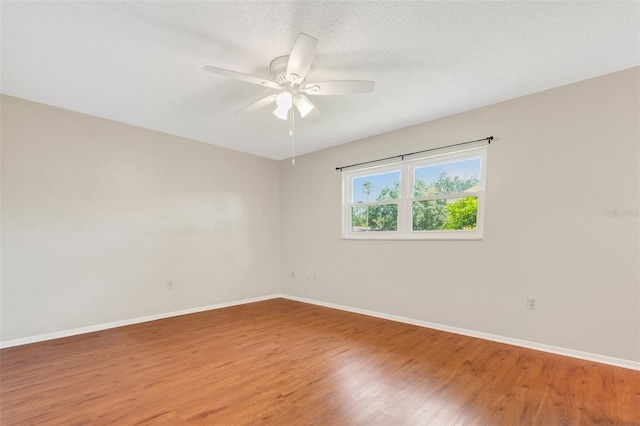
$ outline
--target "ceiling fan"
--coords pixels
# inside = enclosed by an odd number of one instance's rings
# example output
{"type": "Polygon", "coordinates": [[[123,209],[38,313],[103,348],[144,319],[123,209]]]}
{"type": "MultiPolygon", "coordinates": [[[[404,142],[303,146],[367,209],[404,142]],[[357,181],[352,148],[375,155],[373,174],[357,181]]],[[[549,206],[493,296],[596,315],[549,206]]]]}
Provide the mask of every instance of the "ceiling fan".
{"type": "Polygon", "coordinates": [[[273,81],[230,70],[207,65],[202,69],[213,73],[278,90],[279,93],[270,95],[251,104],[238,112],[244,112],[253,111],[275,103],[277,108],[273,112],[279,119],[287,120],[293,105],[297,109],[301,117],[308,115],[315,106],[306,95],[343,95],[365,93],[373,91],[374,87],[374,81],[354,80],[344,80],[317,82],[310,83],[305,80],[313,61],[317,45],[318,39],[300,32],[289,55],[277,57],[271,61],[270,66],[273,81]]]}

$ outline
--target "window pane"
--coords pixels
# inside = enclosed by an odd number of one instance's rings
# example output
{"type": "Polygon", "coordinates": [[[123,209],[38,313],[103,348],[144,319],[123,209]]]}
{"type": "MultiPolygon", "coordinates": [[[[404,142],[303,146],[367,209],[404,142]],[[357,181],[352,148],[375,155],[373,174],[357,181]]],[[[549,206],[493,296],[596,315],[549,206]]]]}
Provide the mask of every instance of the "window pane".
{"type": "Polygon", "coordinates": [[[387,231],[397,231],[397,216],[398,208],[397,204],[381,204],[383,205],[365,206],[358,206],[352,207],[351,218],[352,232],[387,231]]]}
{"type": "Polygon", "coordinates": [[[414,171],[414,196],[417,197],[465,192],[474,192],[478,190],[478,185],[480,177],[481,163],[481,158],[473,158],[466,160],[458,161],[416,168],[414,171]]]}
{"type": "Polygon", "coordinates": [[[450,199],[419,201],[413,203],[412,210],[413,231],[438,230],[476,230],[478,197],[463,197],[450,199]]]}
{"type": "Polygon", "coordinates": [[[399,193],[400,171],[393,171],[393,172],[364,176],[353,179],[352,184],[353,203],[371,202],[389,199],[399,199],[399,193]]]}

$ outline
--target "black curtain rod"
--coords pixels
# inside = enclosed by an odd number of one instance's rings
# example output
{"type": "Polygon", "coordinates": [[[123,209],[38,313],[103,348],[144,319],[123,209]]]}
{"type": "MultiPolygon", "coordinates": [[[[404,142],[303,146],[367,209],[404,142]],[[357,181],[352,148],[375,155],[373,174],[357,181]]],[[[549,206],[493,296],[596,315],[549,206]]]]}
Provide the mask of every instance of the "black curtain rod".
{"type": "Polygon", "coordinates": [[[489,145],[494,138],[493,136],[489,136],[481,139],[470,141],[434,148],[413,152],[384,158],[380,159],[363,162],[339,167],[336,167],[336,170],[341,171],[344,169],[367,164],[388,160],[398,158],[404,159],[404,157],[441,149],[459,146],[479,142],[486,141],[489,145]]]}

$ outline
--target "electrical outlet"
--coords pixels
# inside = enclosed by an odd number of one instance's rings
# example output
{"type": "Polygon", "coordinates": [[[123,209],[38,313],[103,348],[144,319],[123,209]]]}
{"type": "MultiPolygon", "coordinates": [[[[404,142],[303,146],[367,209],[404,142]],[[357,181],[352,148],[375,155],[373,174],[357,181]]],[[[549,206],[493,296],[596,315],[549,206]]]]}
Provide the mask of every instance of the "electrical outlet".
{"type": "Polygon", "coordinates": [[[309,281],[310,279],[310,275],[308,272],[305,276],[305,280],[309,281]]]}
{"type": "Polygon", "coordinates": [[[291,272],[291,278],[294,279],[295,277],[295,272],[293,269],[291,272]]]}
{"type": "Polygon", "coordinates": [[[318,278],[316,273],[313,273],[312,276],[313,281],[316,282],[318,281],[318,278]]]}
{"type": "Polygon", "coordinates": [[[171,281],[167,281],[166,284],[166,289],[168,290],[173,289],[173,282],[171,281]]]}
{"type": "Polygon", "coordinates": [[[527,309],[534,310],[538,309],[537,308],[537,299],[533,297],[527,297],[527,309]]]}

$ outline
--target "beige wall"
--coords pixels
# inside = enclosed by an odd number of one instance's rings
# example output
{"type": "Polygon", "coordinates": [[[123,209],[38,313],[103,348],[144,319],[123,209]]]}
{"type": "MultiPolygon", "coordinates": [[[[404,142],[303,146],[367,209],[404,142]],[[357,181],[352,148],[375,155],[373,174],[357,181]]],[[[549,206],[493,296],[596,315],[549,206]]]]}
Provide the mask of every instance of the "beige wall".
{"type": "Polygon", "coordinates": [[[640,69],[636,68],[570,85],[299,157],[293,167],[288,160],[280,162],[281,260],[282,293],[301,297],[487,333],[640,362],[640,334],[639,169],[640,69]],[[373,241],[341,240],[341,175],[334,167],[427,148],[491,136],[497,139],[489,146],[484,241],[373,241]],[[534,311],[525,308],[526,296],[537,297],[538,309],[534,311]],[[606,210],[633,211],[628,217],[607,216],[606,210]],[[317,273],[318,282],[304,280],[306,272],[317,273]]]}
{"type": "Polygon", "coordinates": [[[1,336],[3,341],[278,293],[279,284],[278,162],[15,98],[2,96],[2,277],[1,336]],[[173,281],[173,290],[164,288],[167,281],[173,281]]]}
{"type": "Polygon", "coordinates": [[[640,69],[636,68],[299,157],[293,167],[289,160],[278,162],[14,98],[2,96],[2,204],[1,337],[3,341],[278,293],[301,297],[544,344],[640,362],[640,311],[639,218],[632,215],[617,217],[605,214],[611,210],[639,210],[640,69]],[[371,241],[341,240],[341,176],[336,166],[488,136],[497,137],[489,148],[485,237],[483,241],[371,241]],[[524,308],[527,295],[539,299],[536,312],[524,308]],[[305,273],[317,273],[318,282],[304,280],[305,273]],[[165,290],[166,281],[173,281],[174,290],[165,290]]]}

